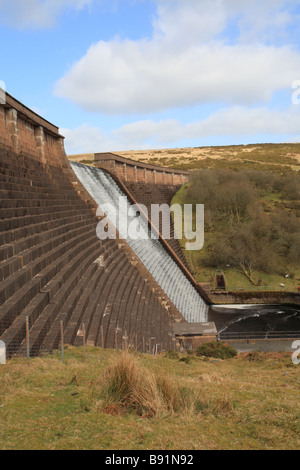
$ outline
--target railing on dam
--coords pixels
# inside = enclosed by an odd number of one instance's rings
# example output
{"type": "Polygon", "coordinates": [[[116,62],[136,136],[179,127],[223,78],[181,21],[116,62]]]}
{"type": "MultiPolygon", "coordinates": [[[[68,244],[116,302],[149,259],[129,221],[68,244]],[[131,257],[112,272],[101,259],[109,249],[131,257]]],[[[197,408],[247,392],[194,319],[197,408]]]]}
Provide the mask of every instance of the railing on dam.
{"type": "Polygon", "coordinates": [[[98,168],[107,170],[116,176],[122,181],[139,183],[168,185],[173,186],[180,186],[188,182],[190,177],[190,171],[172,169],[167,167],[157,166],[123,157],[112,153],[97,153],[95,156],[95,167],[98,168]]]}
{"type": "MultiPolygon", "coordinates": [[[[185,320],[192,323],[197,322],[207,322],[208,307],[207,303],[203,300],[199,293],[182,271],[158,239],[152,239],[146,220],[141,223],[142,230],[149,235],[143,239],[133,239],[124,234],[124,228],[119,222],[120,218],[119,207],[119,198],[122,197],[126,202],[126,216],[131,205],[127,197],[107,171],[75,163],[71,163],[72,168],[78,178],[92,197],[100,207],[106,204],[111,204],[115,209],[117,215],[116,222],[116,227],[121,236],[125,238],[130,247],[181,314],[185,320]]],[[[134,216],[129,216],[128,220],[129,224],[133,221],[134,216]]]]}
{"type": "Polygon", "coordinates": [[[292,339],[296,339],[300,338],[300,331],[235,331],[229,332],[223,331],[225,332],[220,333],[218,337],[221,341],[247,340],[251,341],[252,340],[261,340],[292,339]]]}

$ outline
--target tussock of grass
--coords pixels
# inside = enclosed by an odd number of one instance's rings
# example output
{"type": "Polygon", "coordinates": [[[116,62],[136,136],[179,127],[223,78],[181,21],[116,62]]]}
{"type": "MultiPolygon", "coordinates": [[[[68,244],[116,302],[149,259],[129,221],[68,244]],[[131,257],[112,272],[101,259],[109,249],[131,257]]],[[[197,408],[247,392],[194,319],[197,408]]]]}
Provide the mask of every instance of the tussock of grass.
{"type": "Polygon", "coordinates": [[[234,406],[232,401],[229,396],[224,395],[224,396],[220,398],[213,403],[212,410],[213,414],[217,416],[222,416],[234,414],[234,406]]]}
{"type": "Polygon", "coordinates": [[[115,364],[109,366],[105,371],[102,382],[102,393],[107,404],[113,403],[122,411],[133,411],[140,415],[149,414],[153,417],[158,411],[160,404],[155,382],[149,372],[138,367],[136,360],[129,354],[123,354],[115,364]]]}
{"type": "Polygon", "coordinates": [[[180,388],[176,382],[167,374],[160,372],[153,373],[139,364],[136,358],[127,353],[123,353],[116,363],[108,367],[104,374],[102,382],[102,393],[104,398],[106,409],[111,409],[111,404],[115,405],[112,410],[116,411],[115,407],[119,407],[119,411],[133,412],[141,416],[152,417],[172,413],[170,414],[191,410],[193,407],[195,399],[189,389],[180,388]]]}

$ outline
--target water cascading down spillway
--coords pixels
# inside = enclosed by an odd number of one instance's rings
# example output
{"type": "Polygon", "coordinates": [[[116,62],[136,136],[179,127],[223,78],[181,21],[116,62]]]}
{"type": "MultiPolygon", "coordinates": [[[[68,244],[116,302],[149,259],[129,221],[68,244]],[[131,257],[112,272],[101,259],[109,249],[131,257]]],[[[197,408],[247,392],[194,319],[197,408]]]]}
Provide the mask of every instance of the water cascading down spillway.
{"type": "Polygon", "coordinates": [[[123,227],[119,222],[122,218],[119,213],[119,197],[125,198],[126,202],[126,215],[129,224],[135,218],[127,215],[131,204],[128,199],[107,171],[72,162],[70,163],[77,177],[92,197],[97,204],[101,207],[105,204],[113,205],[116,212],[116,227],[120,234],[127,242],[133,251],[181,314],[188,323],[207,322],[209,307],[158,239],[151,238],[150,230],[145,221],[140,220],[140,228],[148,235],[142,239],[133,239],[123,232],[123,227]]]}

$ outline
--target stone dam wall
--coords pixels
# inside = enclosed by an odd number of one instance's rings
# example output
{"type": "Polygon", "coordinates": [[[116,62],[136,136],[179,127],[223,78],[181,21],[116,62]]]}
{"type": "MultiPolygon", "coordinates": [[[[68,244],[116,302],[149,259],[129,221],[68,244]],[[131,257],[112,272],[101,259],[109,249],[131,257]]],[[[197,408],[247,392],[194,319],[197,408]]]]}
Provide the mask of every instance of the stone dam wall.
{"type": "MultiPolygon", "coordinates": [[[[81,346],[85,337],[87,344],[112,348],[132,345],[141,351],[151,351],[154,344],[159,345],[159,349],[166,350],[173,346],[173,324],[186,321],[179,311],[125,240],[99,240],[96,235],[96,227],[99,220],[95,214],[97,204],[76,176],[69,163],[64,150],[64,139],[60,134],[58,128],[32,111],[7,93],[5,102],[0,104],[0,194],[1,198],[0,219],[0,339],[5,342],[9,356],[25,355],[27,346],[26,339],[30,333],[30,354],[35,355],[59,349],[63,328],[65,344],[81,346]]],[[[126,164],[126,174],[122,180],[128,183],[136,178],[141,183],[169,186],[167,198],[189,176],[144,167],[142,176],[142,169],[136,169],[126,164]]],[[[178,264],[183,273],[186,268],[178,258],[178,264]]],[[[114,177],[118,174],[107,167],[114,177]]],[[[177,256],[174,250],[173,259],[176,263],[177,256]]],[[[168,251],[168,246],[164,245],[164,250],[168,251]]]]}

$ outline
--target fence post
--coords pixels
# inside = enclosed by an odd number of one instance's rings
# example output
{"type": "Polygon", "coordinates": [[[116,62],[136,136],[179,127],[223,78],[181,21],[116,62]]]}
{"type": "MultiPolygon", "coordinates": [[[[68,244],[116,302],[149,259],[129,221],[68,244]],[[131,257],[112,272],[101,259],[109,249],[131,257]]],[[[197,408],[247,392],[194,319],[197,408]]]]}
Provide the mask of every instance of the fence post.
{"type": "Polygon", "coordinates": [[[104,336],[103,329],[103,325],[101,325],[101,338],[102,354],[102,359],[104,359],[104,336]]]}
{"type": "Polygon", "coordinates": [[[27,353],[27,357],[28,363],[30,360],[30,343],[29,326],[29,318],[30,317],[26,316],[26,343],[27,353]]]}
{"type": "Polygon", "coordinates": [[[118,352],[118,328],[116,328],[115,331],[115,340],[116,352],[118,352]]]}
{"type": "Polygon", "coordinates": [[[83,336],[83,345],[84,357],[86,357],[86,333],[85,326],[84,322],[82,326],[83,336]]]}
{"type": "Polygon", "coordinates": [[[61,329],[61,347],[62,359],[63,364],[64,362],[64,325],[62,320],[60,325],[61,329]]]}
{"type": "Polygon", "coordinates": [[[6,346],[4,342],[0,340],[0,365],[5,365],[6,363],[6,346]]]}

